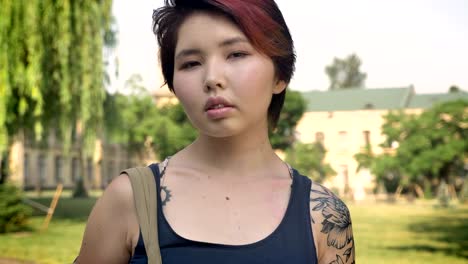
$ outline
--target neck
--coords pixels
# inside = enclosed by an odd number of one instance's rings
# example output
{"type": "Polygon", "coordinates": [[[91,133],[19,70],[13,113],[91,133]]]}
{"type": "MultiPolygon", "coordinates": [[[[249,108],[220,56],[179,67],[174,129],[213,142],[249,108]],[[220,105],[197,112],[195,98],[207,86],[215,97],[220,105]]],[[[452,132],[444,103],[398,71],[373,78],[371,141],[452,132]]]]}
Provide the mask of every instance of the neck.
{"type": "Polygon", "coordinates": [[[209,164],[209,167],[219,174],[232,175],[247,175],[248,172],[257,171],[263,171],[267,168],[269,168],[282,162],[273,150],[268,137],[268,131],[264,129],[259,133],[246,133],[224,138],[216,138],[201,134],[193,143],[184,150],[186,157],[190,156],[199,164],[209,164]]]}

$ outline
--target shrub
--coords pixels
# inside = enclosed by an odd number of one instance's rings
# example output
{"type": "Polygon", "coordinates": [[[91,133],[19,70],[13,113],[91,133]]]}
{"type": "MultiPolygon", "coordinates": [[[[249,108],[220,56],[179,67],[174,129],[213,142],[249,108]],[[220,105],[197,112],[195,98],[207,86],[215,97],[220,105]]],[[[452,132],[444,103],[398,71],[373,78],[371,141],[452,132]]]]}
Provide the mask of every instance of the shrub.
{"type": "Polygon", "coordinates": [[[26,205],[22,201],[22,193],[20,189],[10,184],[5,183],[0,185],[0,233],[12,232],[22,230],[26,228],[28,219],[32,213],[32,209],[26,205]]]}

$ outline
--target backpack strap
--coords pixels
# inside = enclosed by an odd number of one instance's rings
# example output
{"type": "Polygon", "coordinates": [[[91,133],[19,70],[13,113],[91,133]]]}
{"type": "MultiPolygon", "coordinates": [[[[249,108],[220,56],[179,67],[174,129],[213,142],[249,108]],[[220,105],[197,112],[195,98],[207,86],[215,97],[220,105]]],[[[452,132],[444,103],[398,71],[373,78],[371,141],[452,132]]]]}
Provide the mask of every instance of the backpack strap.
{"type": "Polygon", "coordinates": [[[144,242],[146,252],[149,264],[161,264],[162,262],[158,237],[157,212],[157,199],[156,197],[157,193],[155,180],[152,171],[149,167],[134,167],[121,172],[128,175],[131,182],[136,210],[139,223],[144,242]]]}

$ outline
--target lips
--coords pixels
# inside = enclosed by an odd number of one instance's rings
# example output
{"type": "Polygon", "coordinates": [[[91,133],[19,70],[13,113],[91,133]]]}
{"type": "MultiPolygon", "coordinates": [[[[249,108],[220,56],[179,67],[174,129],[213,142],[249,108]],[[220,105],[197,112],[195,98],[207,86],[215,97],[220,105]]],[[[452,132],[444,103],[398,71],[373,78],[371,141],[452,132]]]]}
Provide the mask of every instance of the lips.
{"type": "Polygon", "coordinates": [[[229,117],[234,109],[234,106],[228,101],[222,97],[217,96],[219,97],[210,97],[207,101],[204,109],[207,117],[212,120],[220,120],[229,117]]]}
{"type": "Polygon", "coordinates": [[[210,97],[207,101],[204,108],[205,111],[216,109],[219,109],[227,107],[233,107],[233,105],[223,97],[218,96],[216,97],[210,97]]]}

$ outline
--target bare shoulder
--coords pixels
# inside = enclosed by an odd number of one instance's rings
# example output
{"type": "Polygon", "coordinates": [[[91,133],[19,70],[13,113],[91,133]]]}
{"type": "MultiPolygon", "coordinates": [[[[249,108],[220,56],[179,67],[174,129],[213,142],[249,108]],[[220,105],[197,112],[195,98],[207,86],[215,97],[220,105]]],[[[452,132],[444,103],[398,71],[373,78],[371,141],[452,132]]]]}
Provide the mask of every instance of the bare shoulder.
{"type": "Polygon", "coordinates": [[[352,223],[350,213],[345,203],[327,188],[318,183],[312,182],[310,194],[310,204],[311,224],[314,237],[314,241],[317,251],[318,263],[335,264],[355,263],[354,240],[352,229],[352,223]]]}
{"type": "Polygon", "coordinates": [[[133,193],[130,181],[127,175],[123,174],[115,178],[109,185],[96,203],[88,219],[87,225],[84,234],[79,256],[76,263],[127,263],[132,254],[132,250],[134,242],[135,225],[138,226],[133,199],[133,193]]]}

